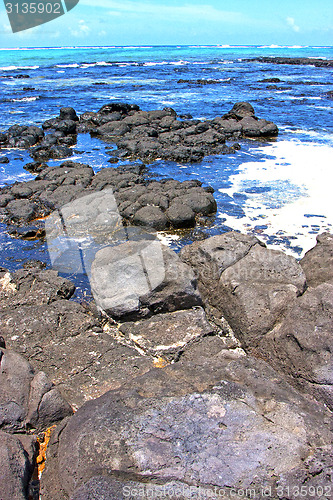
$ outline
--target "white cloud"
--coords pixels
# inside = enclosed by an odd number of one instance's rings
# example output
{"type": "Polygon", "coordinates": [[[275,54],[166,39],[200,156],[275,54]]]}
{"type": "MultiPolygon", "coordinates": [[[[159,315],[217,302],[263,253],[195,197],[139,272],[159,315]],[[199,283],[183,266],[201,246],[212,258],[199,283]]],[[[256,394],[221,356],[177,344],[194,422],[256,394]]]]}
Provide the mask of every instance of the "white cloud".
{"type": "Polygon", "coordinates": [[[300,27],[295,24],[295,22],[294,18],[290,17],[287,17],[286,20],[287,24],[294,30],[292,31],[298,32],[300,31],[300,27]]]}
{"type": "Polygon", "coordinates": [[[89,26],[87,26],[84,20],[79,20],[78,24],[76,28],[76,29],[69,28],[71,35],[75,37],[81,37],[85,36],[89,34],[91,30],[89,26]]]}

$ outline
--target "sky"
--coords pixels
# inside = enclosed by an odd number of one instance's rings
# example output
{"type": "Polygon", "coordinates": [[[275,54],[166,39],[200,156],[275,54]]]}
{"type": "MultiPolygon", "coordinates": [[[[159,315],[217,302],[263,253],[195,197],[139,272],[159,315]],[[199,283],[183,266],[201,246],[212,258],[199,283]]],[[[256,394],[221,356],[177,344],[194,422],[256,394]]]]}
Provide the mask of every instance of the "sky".
{"type": "Polygon", "coordinates": [[[0,0],[0,47],[76,46],[169,45],[207,44],[256,45],[266,44],[291,45],[333,45],[333,0],[257,0],[253,1],[245,0],[222,1],[210,0],[80,0],[78,5],[69,12],[59,18],[40,26],[14,34],[12,33],[4,5],[0,0]]]}

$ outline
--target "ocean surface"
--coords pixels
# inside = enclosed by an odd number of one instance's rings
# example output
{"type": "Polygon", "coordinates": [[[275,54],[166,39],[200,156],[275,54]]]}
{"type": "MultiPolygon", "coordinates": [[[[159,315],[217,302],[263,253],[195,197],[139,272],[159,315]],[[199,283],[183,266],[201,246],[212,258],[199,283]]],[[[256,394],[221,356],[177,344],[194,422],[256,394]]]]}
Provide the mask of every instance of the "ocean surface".
{"type": "MultiPolygon", "coordinates": [[[[178,114],[190,113],[194,118],[203,120],[222,115],[230,110],[235,102],[248,101],[253,105],[257,116],[273,121],[278,125],[280,132],[276,141],[241,140],[241,150],[234,154],[208,156],[200,163],[192,164],[158,161],[148,165],[150,175],[159,178],[172,177],[179,180],[197,178],[214,188],[219,211],[209,227],[196,230],[196,234],[160,235],[177,250],[192,238],[215,234],[232,229],[255,234],[271,248],[281,249],[298,258],[315,244],[316,235],[324,231],[332,231],[333,217],[332,191],[333,169],[333,98],[327,93],[333,90],[332,68],[318,68],[311,65],[281,65],[244,60],[261,56],[276,56],[333,59],[333,47],[267,46],[221,46],[108,47],[84,47],[25,49],[0,49],[0,86],[1,132],[14,124],[41,124],[44,120],[57,116],[62,106],[73,106],[78,114],[88,111],[96,111],[109,101],[120,101],[138,104],[144,110],[161,109],[166,106],[174,108],[178,114]],[[194,80],[198,79],[219,80],[218,84],[202,85],[177,82],[181,79],[194,80]],[[278,78],[282,81],[275,84],[278,88],[272,88],[272,83],[258,82],[267,78],[278,78]]],[[[46,243],[15,240],[7,235],[5,226],[0,225],[0,264],[12,269],[20,267],[25,259],[37,258],[49,264],[46,243]]],[[[109,165],[104,143],[87,135],[79,135],[72,160],[88,163],[97,171],[109,165]]],[[[7,155],[11,163],[0,165],[0,185],[34,178],[21,167],[32,160],[26,150],[3,150],[0,156],[7,155]]],[[[59,165],[64,160],[53,160],[48,165],[59,165]]]]}

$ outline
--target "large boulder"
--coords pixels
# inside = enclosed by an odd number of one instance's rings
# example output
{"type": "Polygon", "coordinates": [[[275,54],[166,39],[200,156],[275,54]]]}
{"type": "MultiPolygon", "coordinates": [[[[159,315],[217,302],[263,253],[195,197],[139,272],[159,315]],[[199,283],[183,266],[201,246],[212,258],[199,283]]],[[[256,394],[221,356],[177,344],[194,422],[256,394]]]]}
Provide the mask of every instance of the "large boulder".
{"type": "Polygon", "coordinates": [[[171,312],[176,310],[187,309],[202,304],[201,298],[197,288],[197,283],[192,269],[181,261],[177,254],[153,237],[149,239],[148,235],[139,241],[128,241],[117,246],[109,246],[104,248],[97,253],[91,267],[91,285],[95,300],[99,308],[114,318],[141,317],[152,313],[171,312]]]}
{"type": "Polygon", "coordinates": [[[256,245],[250,249],[248,254],[232,266],[228,267],[221,275],[218,286],[219,294],[219,306],[232,328],[235,334],[241,341],[245,348],[251,349],[257,345],[263,335],[269,331],[283,315],[290,306],[305,290],[306,280],[301,267],[294,258],[279,251],[269,250],[260,245],[256,245]]]}
{"type": "MultiPolygon", "coordinates": [[[[132,381],[117,391],[111,391],[96,400],[87,403],[52,436],[48,451],[47,466],[42,478],[42,494],[44,500],[63,500],[71,498],[96,498],[92,496],[82,497],[83,492],[100,488],[105,498],[105,488],[110,490],[108,500],[124,498],[124,489],[112,492],[112,480],[120,481],[123,487],[136,485],[142,491],[173,482],[193,487],[195,496],[198,487],[210,489],[210,497],[219,499],[216,492],[224,490],[225,495],[236,498],[241,489],[255,491],[259,495],[264,489],[271,493],[269,498],[278,498],[278,491],[304,484],[330,488],[330,459],[332,435],[329,426],[329,415],[315,403],[299,394],[263,361],[242,355],[236,359],[230,359],[222,351],[209,359],[198,358],[196,363],[176,363],[160,370],[156,369],[132,381]]],[[[296,499],[298,495],[286,494],[287,499],[296,499]]],[[[186,498],[181,492],[178,498],[186,498]]],[[[131,498],[140,498],[138,493],[131,498]]]]}
{"type": "Polygon", "coordinates": [[[309,250],[301,260],[300,263],[306,275],[308,285],[314,287],[322,283],[328,282],[333,284],[333,235],[329,233],[324,233],[317,236],[317,243],[315,247],[309,250]]]}
{"type": "Polygon", "coordinates": [[[304,292],[306,279],[302,269],[295,259],[280,252],[268,249],[253,236],[232,232],[210,238],[202,242],[197,242],[183,249],[180,254],[181,258],[194,268],[198,277],[200,290],[205,301],[216,308],[227,320],[236,335],[241,341],[244,348],[249,349],[255,348],[263,336],[271,329],[295,300],[297,296],[304,292]]]}
{"type": "Polygon", "coordinates": [[[253,117],[255,116],[255,112],[253,107],[250,103],[246,102],[237,102],[230,111],[229,113],[233,116],[234,114],[237,119],[242,119],[245,117],[249,117],[247,116],[253,117]]]}
{"type": "Polygon", "coordinates": [[[315,288],[310,288],[302,297],[298,298],[294,306],[287,314],[281,323],[277,324],[273,330],[263,338],[258,349],[259,355],[270,362],[273,366],[287,374],[292,382],[296,383],[299,388],[313,395],[325,403],[333,411],[333,361],[332,357],[333,349],[333,284],[320,284],[315,288]]]}

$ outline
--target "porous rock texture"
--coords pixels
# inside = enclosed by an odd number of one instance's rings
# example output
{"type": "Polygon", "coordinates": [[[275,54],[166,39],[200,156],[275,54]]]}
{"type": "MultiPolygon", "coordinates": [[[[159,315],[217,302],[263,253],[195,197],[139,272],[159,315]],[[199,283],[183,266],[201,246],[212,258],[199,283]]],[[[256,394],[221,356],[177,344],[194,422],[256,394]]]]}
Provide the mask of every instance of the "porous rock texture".
{"type": "MultiPolygon", "coordinates": [[[[100,395],[112,388],[118,387],[131,377],[144,373],[153,366],[153,360],[140,355],[134,348],[116,341],[117,330],[109,324],[103,329],[104,324],[96,314],[79,303],[67,300],[74,291],[74,285],[67,280],[59,277],[55,271],[31,268],[20,270],[12,274],[6,272],[0,282],[1,332],[6,341],[7,347],[21,353],[32,365],[37,370],[44,370],[64,397],[76,408],[82,405],[86,400],[100,395]]],[[[32,379],[31,366],[20,357],[32,379]]],[[[40,384],[44,379],[39,374],[40,384]]],[[[30,394],[27,389],[25,399],[30,394]]]]}
{"type": "MultiPolygon", "coordinates": [[[[196,365],[180,362],[160,370],[151,371],[119,389],[86,404],[54,434],[49,448],[47,469],[43,477],[43,498],[62,500],[78,497],[94,483],[102,488],[111,479],[115,479],[128,486],[128,481],[159,485],[176,481],[187,485],[216,487],[231,492],[232,488],[252,488],[258,492],[263,487],[271,487],[274,493],[278,485],[290,487],[299,483],[330,485],[331,461],[331,434],[328,421],[329,417],[322,408],[300,395],[264,362],[247,356],[231,359],[222,351],[209,359],[198,358],[196,365]],[[315,461],[318,466],[314,474],[312,465],[315,461]]],[[[121,495],[109,498],[125,498],[124,489],[121,495]]],[[[289,494],[288,498],[297,498],[289,494]]]]}

